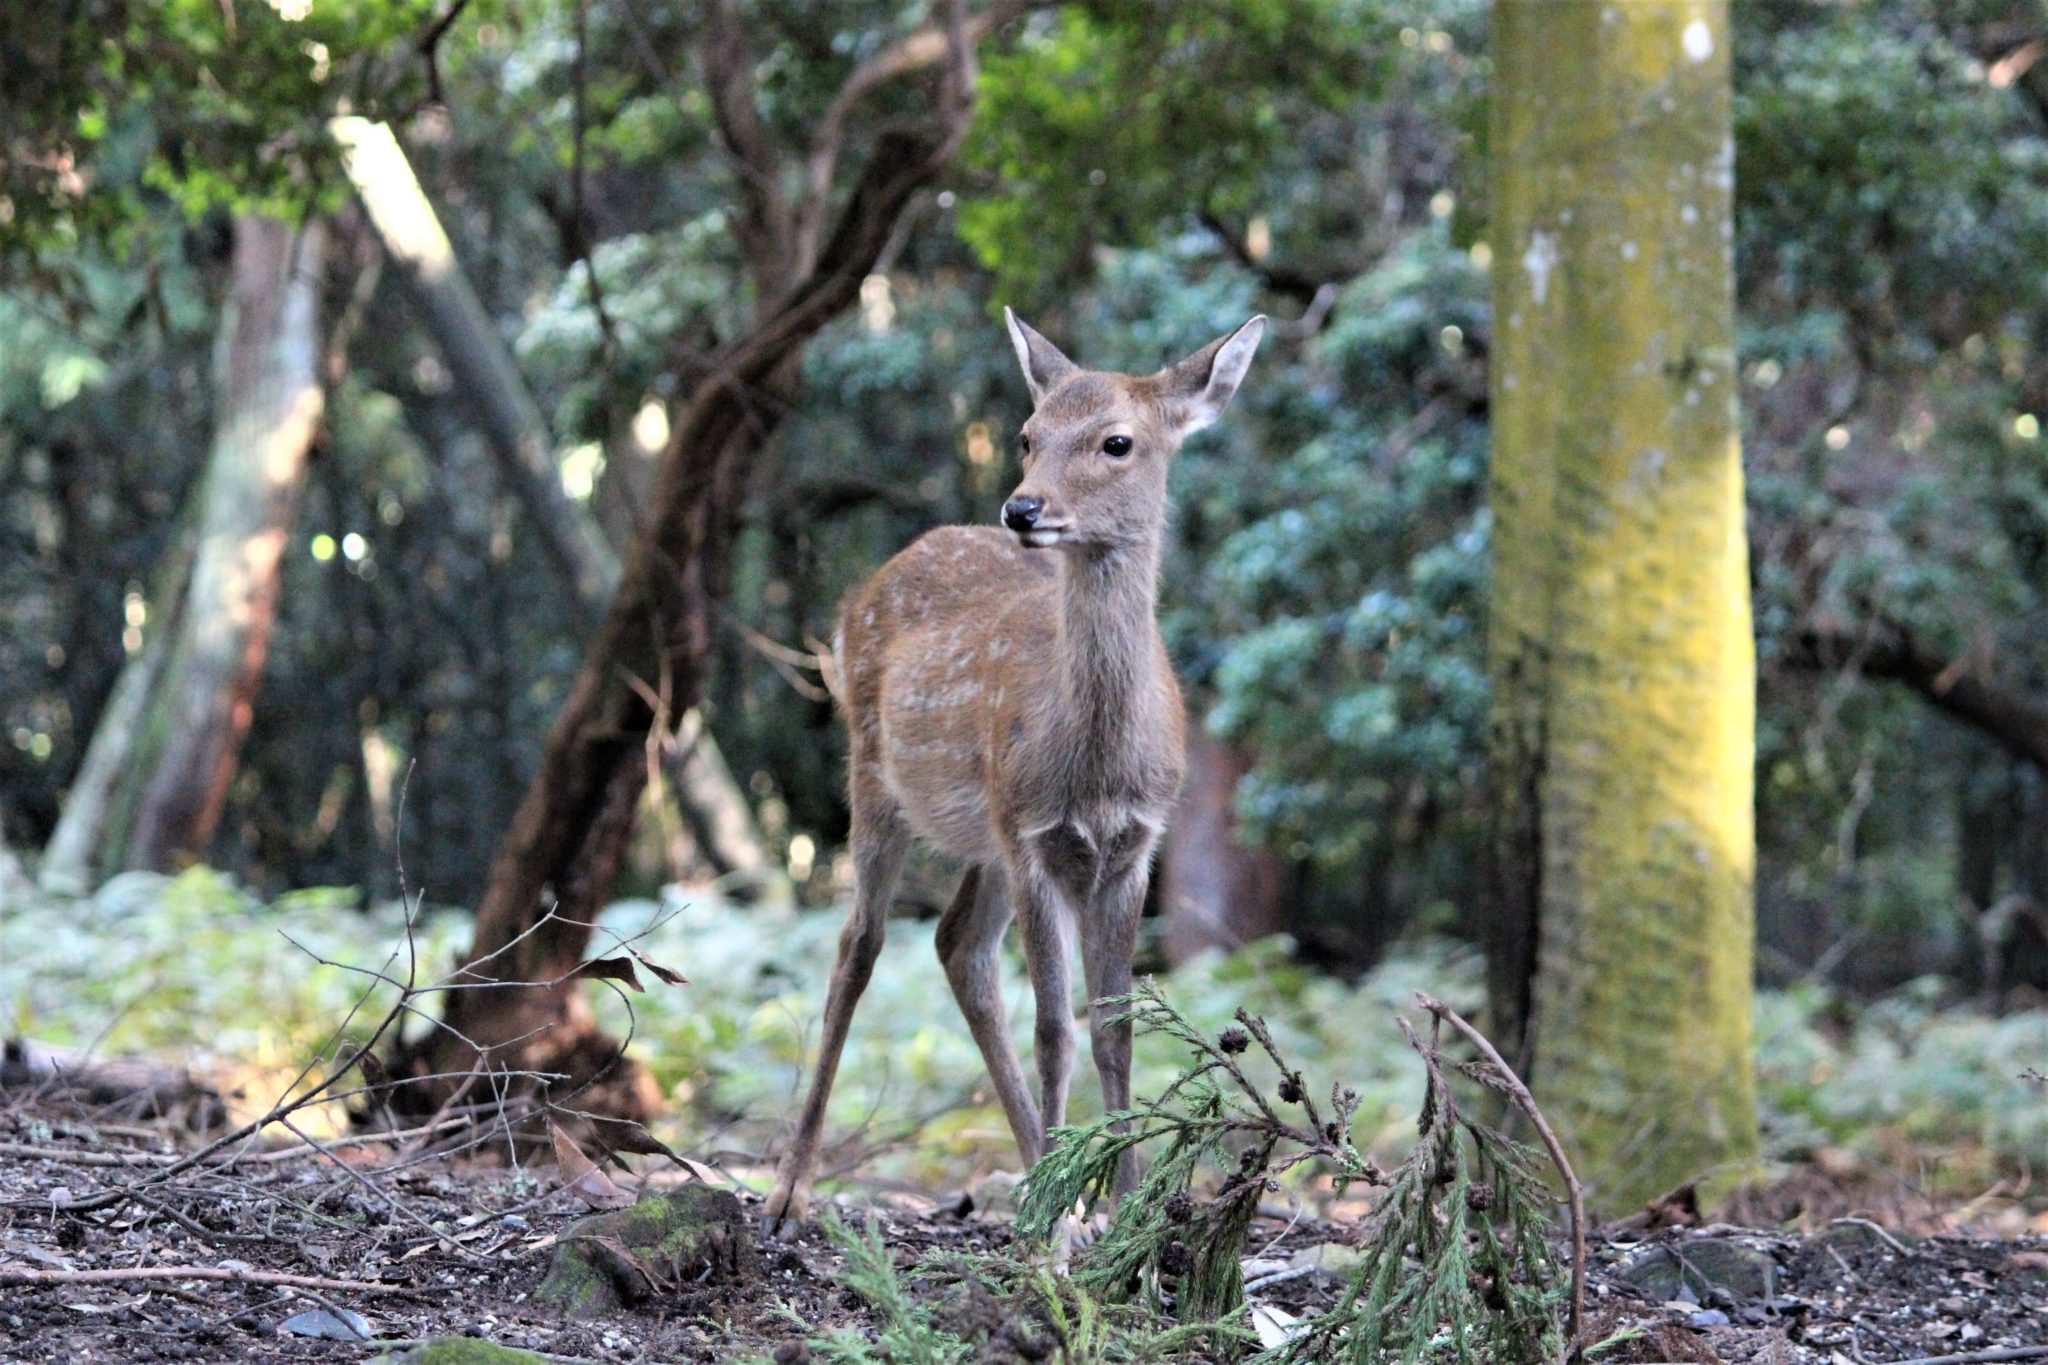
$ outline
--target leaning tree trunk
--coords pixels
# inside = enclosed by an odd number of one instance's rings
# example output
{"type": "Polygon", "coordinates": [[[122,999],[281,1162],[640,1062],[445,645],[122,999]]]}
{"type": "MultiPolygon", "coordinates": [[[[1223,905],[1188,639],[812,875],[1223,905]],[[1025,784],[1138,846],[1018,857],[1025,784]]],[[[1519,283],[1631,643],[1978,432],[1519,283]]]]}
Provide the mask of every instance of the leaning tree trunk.
{"type": "MultiPolygon", "coordinates": [[[[912,198],[942,167],[956,140],[930,131],[891,130],[878,138],[834,233],[811,270],[766,311],[749,333],[722,350],[695,389],[674,430],[621,582],[586,656],[492,870],[478,913],[469,971],[504,988],[454,992],[444,1022],[408,1065],[461,1074],[475,1065],[481,1048],[491,1064],[551,1070],[589,1081],[613,1065],[617,1050],[591,1029],[580,983],[567,978],[580,960],[630,840],[632,810],[645,780],[647,738],[697,702],[725,587],[727,560],[750,465],[785,413],[805,343],[853,303],[912,198]],[[659,697],[667,714],[657,716],[650,699],[659,697]]],[[[628,1072],[616,1072],[624,1084],[576,1103],[637,1117],[651,1107],[653,1096],[628,1072]]]]}
{"type": "Polygon", "coordinates": [[[382,247],[391,261],[410,310],[433,339],[455,379],[469,412],[484,434],[500,474],[552,561],[587,610],[600,612],[619,579],[619,561],[591,513],[568,496],[561,484],[546,420],[455,257],[452,245],[389,125],[355,116],[334,118],[330,129],[343,150],[343,164],[382,247]]]}
{"type": "Polygon", "coordinates": [[[1614,5],[1498,0],[1495,8],[1493,473],[1492,754],[1498,802],[1491,980],[1495,1027],[1529,1064],[1538,1096],[1606,1208],[1620,1209],[1692,1177],[1743,1169],[1759,1147],[1751,1060],[1754,671],[1734,379],[1731,97],[1725,0],[1644,0],[1614,5]]]}
{"type": "Polygon", "coordinates": [[[184,596],[169,624],[155,677],[143,677],[148,699],[109,761],[119,772],[107,805],[97,869],[102,874],[123,867],[168,869],[204,857],[224,807],[275,621],[285,545],[296,514],[312,440],[323,408],[318,317],[324,233],[318,222],[298,228],[265,216],[245,215],[235,223],[231,297],[224,321],[216,428],[201,486],[196,550],[184,596]]]}

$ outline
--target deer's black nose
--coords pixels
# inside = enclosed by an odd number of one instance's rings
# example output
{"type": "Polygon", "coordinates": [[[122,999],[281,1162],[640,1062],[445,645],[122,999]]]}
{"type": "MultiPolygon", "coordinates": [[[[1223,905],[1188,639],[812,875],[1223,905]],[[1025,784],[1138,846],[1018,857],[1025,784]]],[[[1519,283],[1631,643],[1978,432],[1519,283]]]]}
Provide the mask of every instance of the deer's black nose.
{"type": "Polygon", "coordinates": [[[1022,533],[1034,529],[1044,508],[1044,499],[1035,497],[1013,497],[1004,506],[1002,515],[1005,526],[1015,532],[1022,533]]]}

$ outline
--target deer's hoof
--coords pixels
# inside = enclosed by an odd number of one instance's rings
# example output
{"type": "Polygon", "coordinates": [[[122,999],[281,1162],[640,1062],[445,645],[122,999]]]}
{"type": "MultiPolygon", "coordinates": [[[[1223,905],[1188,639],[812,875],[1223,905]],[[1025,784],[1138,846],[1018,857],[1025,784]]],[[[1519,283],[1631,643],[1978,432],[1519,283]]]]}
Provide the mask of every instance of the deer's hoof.
{"type": "Polygon", "coordinates": [[[778,1182],[768,1199],[762,1215],[762,1229],[764,1237],[769,1240],[784,1241],[792,1239],[808,1219],[811,1200],[810,1192],[778,1182]]]}

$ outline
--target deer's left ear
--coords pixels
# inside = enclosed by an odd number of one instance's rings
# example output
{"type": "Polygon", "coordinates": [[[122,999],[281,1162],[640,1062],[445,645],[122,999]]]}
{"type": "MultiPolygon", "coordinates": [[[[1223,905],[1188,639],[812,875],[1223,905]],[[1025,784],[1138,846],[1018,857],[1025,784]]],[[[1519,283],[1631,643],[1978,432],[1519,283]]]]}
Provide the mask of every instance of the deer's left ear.
{"type": "Polygon", "coordinates": [[[1243,380],[1266,327],[1265,315],[1256,315],[1227,336],[1216,340],[1164,372],[1166,394],[1185,434],[1212,424],[1219,418],[1243,380]]]}

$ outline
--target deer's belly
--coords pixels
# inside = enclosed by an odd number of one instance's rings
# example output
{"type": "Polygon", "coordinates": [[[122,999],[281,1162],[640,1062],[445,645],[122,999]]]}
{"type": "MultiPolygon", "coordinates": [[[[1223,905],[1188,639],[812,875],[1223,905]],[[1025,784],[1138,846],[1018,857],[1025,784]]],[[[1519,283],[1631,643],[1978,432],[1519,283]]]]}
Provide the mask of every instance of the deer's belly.
{"type": "Polygon", "coordinates": [[[942,740],[898,741],[888,746],[883,779],[915,834],[952,856],[978,863],[993,862],[999,850],[992,828],[985,785],[980,776],[980,746],[942,740]]]}
{"type": "Polygon", "coordinates": [[[991,710],[1000,705],[1006,680],[987,667],[970,633],[956,624],[919,632],[899,643],[882,683],[879,750],[885,783],[916,835],[954,856],[981,863],[994,861],[1000,848],[990,821],[987,729],[991,710]]]}

